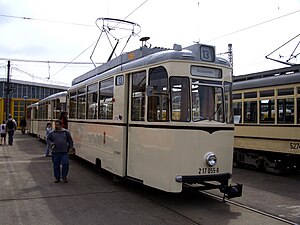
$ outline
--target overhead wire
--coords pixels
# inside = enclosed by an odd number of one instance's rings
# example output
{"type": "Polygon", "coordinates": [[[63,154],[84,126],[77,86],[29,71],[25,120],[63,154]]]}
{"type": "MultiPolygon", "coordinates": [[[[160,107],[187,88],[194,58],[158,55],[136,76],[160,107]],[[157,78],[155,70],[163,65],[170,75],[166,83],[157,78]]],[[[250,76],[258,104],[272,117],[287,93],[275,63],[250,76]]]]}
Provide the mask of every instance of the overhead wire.
{"type": "Polygon", "coordinates": [[[296,13],[300,12],[300,9],[299,9],[295,11],[290,13],[285,14],[281,16],[270,19],[253,25],[243,28],[240,29],[223,35],[216,37],[205,42],[210,42],[227,36],[240,32],[246,30],[259,26],[266,23],[273,22],[271,21],[277,20],[296,13]]]}
{"type": "MultiPolygon", "coordinates": [[[[242,28],[232,32],[219,36],[218,36],[207,41],[205,42],[210,42],[218,39],[223,38],[227,36],[241,32],[264,24],[275,21],[276,20],[281,19],[288,16],[295,14],[300,12],[300,9],[297,10],[283,15],[267,20],[264,21],[247,27],[242,28]]],[[[263,61],[259,61],[261,62],[256,62],[251,65],[255,65],[263,63],[263,61]]],[[[296,57],[298,56],[297,54],[296,57]]]]}
{"type": "MultiPolygon", "coordinates": [[[[32,60],[18,59],[0,58],[0,60],[4,60],[9,61],[7,60],[13,61],[28,62],[47,63],[49,68],[49,63],[63,64],[67,64],[66,65],[56,72],[52,77],[56,75],[64,69],[71,64],[94,64],[91,62],[74,62],[74,60],[75,60],[90,48],[96,43],[94,41],[94,43],[90,45],[72,60],[69,62],[56,61],[44,60],[32,60]]],[[[96,27],[93,25],[83,24],[71,22],[57,21],[53,20],[49,20],[37,18],[21,16],[8,15],[4,14],[0,14],[0,17],[4,17],[9,18],[26,20],[39,21],[53,23],[81,26],[92,27],[96,27]]],[[[135,12],[147,2],[150,0],[146,0],[142,3],[124,18],[125,19],[127,18],[135,12]]],[[[50,79],[50,74],[48,75],[49,79],[50,79]]],[[[102,63],[98,63],[96,64],[100,64],[102,63]]]]}
{"type": "MultiPolygon", "coordinates": [[[[95,42],[89,46],[83,51],[69,62],[63,67],[59,70],[53,75],[51,76],[53,77],[63,70],[64,69],[69,65],[75,60],[79,57],[91,47],[95,44],[95,42]]],[[[50,76],[49,74],[49,78],[50,80],[50,76]]],[[[91,62],[90,64],[92,64],[91,62]]]]}
{"type": "MultiPolygon", "coordinates": [[[[50,64],[48,63],[66,64],[66,65],[56,72],[52,77],[56,75],[64,69],[71,64],[92,64],[92,62],[74,62],[74,59],[75,60],[95,44],[95,42],[89,46],[72,60],[69,62],[56,61],[42,60],[34,60],[16,59],[0,58],[0,60],[22,61],[23,62],[36,62],[45,63],[50,64]]],[[[244,31],[276,20],[295,14],[300,12],[300,9],[268,20],[249,26],[230,32],[226,34],[215,37],[205,42],[210,42],[224,37],[244,31]]],[[[94,27],[94,25],[83,24],[77,23],[60,21],[41,19],[37,18],[27,17],[16,16],[10,15],[0,14],[0,17],[4,17],[18,19],[30,20],[46,22],[63,24],[81,26],[94,27]]],[[[150,0],[146,0],[143,2],[124,18],[125,20],[140,8],[146,3],[150,0]]]]}
{"type": "Polygon", "coordinates": [[[85,24],[70,22],[59,21],[51,20],[41,19],[29,17],[16,16],[10,15],[0,14],[0,17],[4,17],[8,18],[19,19],[28,20],[39,21],[51,23],[55,23],[71,25],[79,26],[94,27],[93,25],[85,24]]]}
{"type": "Polygon", "coordinates": [[[146,0],[136,8],[124,18],[124,20],[128,18],[130,16],[135,12],[142,6],[147,2],[150,0],[146,0]]]}
{"type": "Polygon", "coordinates": [[[25,62],[34,63],[45,63],[49,64],[47,63],[54,64],[67,64],[65,63],[74,64],[93,64],[90,62],[70,62],[72,63],[65,61],[59,61],[43,60],[23,59],[7,58],[0,58],[0,60],[9,61],[25,62]]]}
{"type": "MultiPolygon", "coordinates": [[[[31,77],[31,78],[40,80],[46,82],[48,81],[48,78],[44,78],[36,76],[32,73],[26,72],[25,70],[21,69],[18,67],[16,66],[18,65],[15,65],[11,67],[11,70],[14,70],[18,72],[26,75],[31,77]]],[[[55,84],[65,84],[63,85],[67,86],[67,84],[63,82],[54,81],[50,81],[50,83],[55,84]]]]}

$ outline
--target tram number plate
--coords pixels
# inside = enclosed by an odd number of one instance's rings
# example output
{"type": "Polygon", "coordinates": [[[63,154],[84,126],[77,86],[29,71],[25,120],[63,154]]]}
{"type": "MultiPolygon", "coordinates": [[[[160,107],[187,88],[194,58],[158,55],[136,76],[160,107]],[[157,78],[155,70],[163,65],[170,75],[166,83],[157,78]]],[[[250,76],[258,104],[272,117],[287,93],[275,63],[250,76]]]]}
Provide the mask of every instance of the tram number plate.
{"type": "Polygon", "coordinates": [[[217,167],[215,168],[199,168],[198,174],[212,174],[219,173],[219,168],[217,167]]]}
{"type": "Polygon", "coordinates": [[[293,143],[290,143],[290,149],[300,149],[300,143],[295,142],[291,142],[293,143]]]}

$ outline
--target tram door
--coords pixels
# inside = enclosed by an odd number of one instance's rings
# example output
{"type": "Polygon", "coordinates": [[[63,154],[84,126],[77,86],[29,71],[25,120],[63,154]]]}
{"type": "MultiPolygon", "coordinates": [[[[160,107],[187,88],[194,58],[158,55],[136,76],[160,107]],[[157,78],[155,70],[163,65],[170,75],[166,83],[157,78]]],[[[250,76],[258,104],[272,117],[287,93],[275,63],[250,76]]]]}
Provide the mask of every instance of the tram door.
{"type": "Polygon", "coordinates": [[[142,71],[140,72],[132,73],[129,77],[130,82],[129,91],[129,106],[128,121],[127,136],[128,140],[127,151],[127,175],[136,179],[143,180],[143,140],[141,139],[144,128],[142,126],[145,122],[145,103],[146,81],[146,71],[142,71]]]}
{"type": "MultiPolygon", "coordinates": [[[[147,182],[152,184],[158,182],[154,179],[158,179],[160,175],[156,175],[162,171],[163,164],[160,157],[168,151],[164,151],[169,147],[163,145],[168,145],[159,131],[154,125],[158,123],[162,123],[169,120],[169,112],[168,81],[167,72],[162,66],[149,69],[149,77],[147,80],[146,71],[142,71],[130,74],[129,99],[128,131],[127,162],[127,175],[134,178],[141,180],[146,184],[147,182]]],[[[165,154],[163,158],[168,158],[165,154]]]]}

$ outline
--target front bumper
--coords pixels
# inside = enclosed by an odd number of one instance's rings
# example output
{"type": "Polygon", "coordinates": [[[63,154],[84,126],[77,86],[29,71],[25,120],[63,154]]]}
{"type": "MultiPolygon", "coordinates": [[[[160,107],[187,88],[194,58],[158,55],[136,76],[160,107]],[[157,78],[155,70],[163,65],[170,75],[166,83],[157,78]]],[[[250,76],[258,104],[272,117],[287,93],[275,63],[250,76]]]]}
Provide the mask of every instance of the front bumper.
{"type": "Polygon", "coordinates": [[[223,193],[225,197],[229,199],[231,198],[238,197],[242,196],[242,189],[243,185],[242,184],[228,185],[230,177],[231,179],[231,174],[229,173],[224,173],[224,174],[202,175],[183,176],[179,175],[175,178],[176,182],[183,183],[183,185],[185,185],[189,187],[195,188],[199,190],[204,190],[219,189],[221,193],[223,193]],[[193,184],[197,184],[199,186],[192,186],[193,184]],[[213,183],[210,182],[215,182],[213,183]]]}

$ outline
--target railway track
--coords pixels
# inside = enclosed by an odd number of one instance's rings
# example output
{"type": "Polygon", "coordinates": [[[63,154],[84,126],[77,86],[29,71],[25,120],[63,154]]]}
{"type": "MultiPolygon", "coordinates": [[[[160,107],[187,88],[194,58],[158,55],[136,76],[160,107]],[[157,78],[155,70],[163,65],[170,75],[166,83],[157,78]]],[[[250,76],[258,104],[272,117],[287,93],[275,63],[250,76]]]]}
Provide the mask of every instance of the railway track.
{"type": "Polygon", "coordinates": [[[195,224],[199,225],[214,224],[244,224],[244,220],[249,220],[251,225],[260,224],[281,224],[300,225],[297,223],[292,221],[261,210],[246,205],[235,201],[227,199],[223,200],[223,197],[206,191],[193,192],[189,195],[183,194],[169,194],[155,190],[152,191],[142,185],[139,189],[134,187],[131,189],[138,194],[141,195],[160,207],[169,211],[182,218],[186,221],[186,224],[195,224]],[[239,211],[241,214],[232,219],[231,205],[235,207],[233,211],[239,211]],[[219,221],[218,223],[210,222],[207,223],[211,217],[221,217],[215,221],[219,221]],[[266,223],[261,223],[258,221],[269,221],[266,223]],[[248,214],[252,215],[252,216],[248,218],[248,214]],[[198,206],[202,204],[202,208],[198,206]],[[258,218],[254,222],[253,219],[258,218]],[[218,211],[215,211],[216,207],[218,211]]]}
{"type": "Polygon", "coordinates": [[[225,200],[221,197],[215,194],[204,191],[202,191],[202,193],[215,199],[219,201],[225,201],[225,203],[237,206],[242,208],[259,214],[274,219],[278,221],[281,221],[288,224],[295,225],[299,225],[299,224],[287,219],[283,218],[279,216],[274,215],[270,213],[262,211],[263,210],[256,209],[252,207],[246,205],[229,199],[225,199],[225,200]]]}

